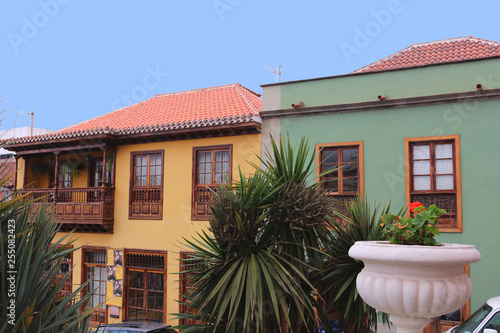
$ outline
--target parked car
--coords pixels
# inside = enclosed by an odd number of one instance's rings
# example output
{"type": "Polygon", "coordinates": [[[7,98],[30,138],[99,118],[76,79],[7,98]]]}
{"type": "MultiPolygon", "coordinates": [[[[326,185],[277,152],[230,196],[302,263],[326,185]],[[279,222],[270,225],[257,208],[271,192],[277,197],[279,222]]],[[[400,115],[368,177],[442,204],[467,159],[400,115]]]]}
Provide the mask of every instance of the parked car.
{"type": "Polygon", "coordinates": [[[481,308],[480,308],[466,320],[461,324],[452,328],[444,333],[500,333],[500,296],[489,299],[481,308]]]}
{"type": "Polygon", "coordinates": [[[135,333],[139,332],[146,333],[177,333],[177,331],[173,330],[170,325],[155,321],[150,321],[147,320],[143,321],[126,321],[119,323],[111,324],[107,324],[99,326],[93,333],[135,333]]]}

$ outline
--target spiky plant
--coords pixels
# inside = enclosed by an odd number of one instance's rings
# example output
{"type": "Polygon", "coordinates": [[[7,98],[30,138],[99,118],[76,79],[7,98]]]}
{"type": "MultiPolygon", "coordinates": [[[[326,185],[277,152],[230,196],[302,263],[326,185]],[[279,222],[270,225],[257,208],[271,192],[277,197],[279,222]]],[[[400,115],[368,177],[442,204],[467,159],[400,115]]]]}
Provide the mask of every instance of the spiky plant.
{"type": "MultiPolygon", "coordinates": [[[[86,285],[85,283],[69,295],[62,297],[57,296],[67,278],[71,273],[71,269],[61,280],[58,276],[62,261],[65,256],[76,250],[61,247],[62,244],[70,244],[69,235],[63,236],[59,241],[52,243],[55,235],[59,230],[60,225],[56,223],[54,213],[43,206],[36,209],[23,196],[7,197],[0,201],[0,279],[2,287],[0,291],[0,332],[44,333],[53,332],[89,332],[89,311],[81,313],[82,307],[91,296],[92,292],[81,298],[78,296],[86,285]],[[11,305],[15,300],[15,309],[11,305]]],[[[4,185],[8,177],[1,177],[0,186],[4,185]]]]}
{"type": "MultiPolygon", "coordinates": [[[[332,229],[335,239],[326,249],[329,256],[328,264],[323,281],[325,286],[324,297],[329,300],[329,311],[340,311],[340,325],[346,332],[354,330],[362,333],[377,329],[377,311],[365,303],[359,295],[356,286],[356,277],[364,266],[362,262],[351,258],[348,254],[349,249],[357,241],[368,241],[387,240],[387,235],[380,223],[380,216],[389,212],[390,204],[382,208],[378,206],[372,208],[366,198],[358,196],[355,200],[349,202],[346,215],[339,214],[336,218],[330,218],[332,229]]],[[[381,318],[384,324],[389,324],[388,315],[381,313],[381,318]]]]}
{"type": "Polygon", "coordinates": [[[187,248],[193,253],[189,259],[182,259],[186,265],[197,263],[197,269],[189,269],[181,273],[193,273],[191,282],[193,286],[189,306],[197,311],[195,315],[185,314],[177,317],[187,319],[195,319],[204,324],[187,328],[186,332],[295,332],[318,332],[318,317],[328,332],[332,332],[325,315],[319,307],[315,297],[316,288],[312,281],[325,262],[322,250],[331,239],[331,233],[325,221],[332,208],[330,200],[319,192],[316,185],[306,186],[306,179],[314,170],[314,156],[310,156],[306,142],[303,138],[296,151],[289,143],[285,145],[281,139],[279,147],[272,139],[272,149],[263,168],[256,166],[256,173],[248,180],[240,173],[240,181],[231,189],[222,189],[214,193],[213,216],[210,223],[213,236],[203,233],[193,240],[186,240],[187,248]]]}

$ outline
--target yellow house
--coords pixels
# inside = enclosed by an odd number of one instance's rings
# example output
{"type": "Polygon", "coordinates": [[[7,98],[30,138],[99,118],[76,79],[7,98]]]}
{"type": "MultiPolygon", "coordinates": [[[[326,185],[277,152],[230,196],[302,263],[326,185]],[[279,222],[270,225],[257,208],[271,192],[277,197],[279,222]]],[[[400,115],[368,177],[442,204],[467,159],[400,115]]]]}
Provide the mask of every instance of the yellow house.
{"type": "Polygon", "coordinates": [[[84,246],[68,258],[63,270],[73,265],[72,278],[65,287],[66,293],[87,279],[92,279],[91,288],[98,288],[91,305],[103,304],[92,316],[93,324],[118,322],[123,320],[153,319],[176,325],[170,314],[179,312],[179,291],[186,287],[179,282],[179,257],[183,254],[183,237],[188,238],[207,227],[210,215],[209,208],[211,193],[207,187],[217,188],[219,183],[236,176],[239,165],[245,173],[251,172],[250,162],[258,163],[261,141],[259,112],[262,105],[259,95],[238,84],[158,95],[146,101],[106,114],[49,134],[17,139],[6,148],[15,152],[18,165],[17,187],[34,198],[39,197],[53,206],[65,232],[75,230],[75,246],[84,246]]]}

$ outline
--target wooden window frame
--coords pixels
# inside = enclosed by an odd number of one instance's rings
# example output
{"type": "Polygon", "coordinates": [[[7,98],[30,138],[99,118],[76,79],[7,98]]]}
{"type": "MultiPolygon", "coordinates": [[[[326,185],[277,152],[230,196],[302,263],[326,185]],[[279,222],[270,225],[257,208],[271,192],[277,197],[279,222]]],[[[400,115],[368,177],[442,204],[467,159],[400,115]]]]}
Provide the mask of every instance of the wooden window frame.
{"type": "MultiPolygon", "coordinates": [[[[412,194],[439,194],[454,193],[456,196],[456,204],[457,208],[456,217],[456,227],[443,227],[438,225],[439,232],[462,232],[463,228],[462,219],[461,169],[460,148],[460,135],[448,135],[446,136],[437,136],[410,138],[405,138],[405,166],[406,188],[406,203],[410,203],[412,194]],[[420,144],[431,143],[436,144],[452,142],[454,147],[453,151],[454,169],[454,190],[442,190],[420,191],[413,191],[412,154],[411,147],[416,144],[420,144]]],[[[433,162],[433,157],[431,154],[431,189],[435,186],[433,183],[435,178],[435,174],[433,174],[432,170],[435,166],[435,159],[433,162]]],[[[407,210],[407,218],[411,215],[407,210]]]]}
{"type": "MultiPolygon", "coordinates": [[[[215,188],[219,186],[219,183],[212,182],[211,184],[204,184],[198,185],[198,172],[197,153],[205,151],[211,151],[214,156],[216,151],[223,151],[227,150],[229,153],[229,163],[228,178],[230,182],[232,182],[233,154],[233,147],[232,143],[227,145],[215,145],[209,146],[193,147],[192,166],[192,195],[191,216],[192,220],[199,221],[206,221],[210,219],[210,215],[208,212],[208,207],[206,208],[207,214],[205,215],[201,215],[197,213],[197,202],[195,196],[196,189],[199,189],[203,187],[208,187],[215,188]]],[[[212,180],[215,180],[215,158],[212,158],[213,163],[211,172],[212,176],[212,180]]]]}
{"type": "Polygon", "coordinates": [[[57,174],[58,180],[58,187],[61,188],[73,188],[74,179],[74,175],[72,170],[67,170],[64,173],[64,169],[61,165],[58,170],[58,176],[57,174]],[[69,187],[64,186],[66,182],[69,182],[69,187]]]}
{"type": "Polygon", "coordinates": [[[129,219],[134,220],[161,220],[163,216],[164,178],[164,150],[151,150],[149,151],[137,151],[131,152],[130,167],[129,215],[129,219]],[[135,161],[137,156],[141,156],[143,155],[148,156],[147,174],[146,179],[148,185],[149,181],[149,164],[151,155],[159,155],[161,160],[161,178],[160,185],[148,186],[135,186],[135,161]],[[133,195],[134,191],[139,189],[150,190],[148,189],[159,190],[159,202],[154,204],[146,201],[141,203],[137,202],[133,202],[133,195]],[[140,213],[136,213],[135,210],[139,204],[140,213]]]}
{"type": "MultiPolygon", "coordinates": [[[[140,271],[145,272],[145,275],[150,272],[163,274],[163,318],[162,322],[166,324],[167,316],[167,290],[168,280],[167,282],[168,253],[167,251],[159,250],[130,249],[124,249],[123,265],[124,269],[124,274],[123,278],[124,284],[124,288],[123,292],[124,296],[124,320],[129,320],[129,280],[128,276],[130,271],[140,271]],[[129,267],[127,260],[127,255],[133,253],[131,254],[160,255],[164,257],[164,269],[151,268],[147,268],[129,267]]],[[[148,282],[146,277],[145,280],[144,288],[146,296],[148,290],[146,287],[148,282]]],[[[147,297],[144,297],[144,300],[147,307],[147,297]]]]}
{"type": "MultiPolygon", "coordinates": [[[[316,166],[317,164],[316,173],[316,182],[322,182],[320,175],[322,171],[322,151],[326,148],[346,149],[353,148],[358,148],[358,194],[363,195],[364,191],[364,158],[363,141],[354,141],[352,142],[334,143],[330,143],[316,144],[316,166]]],[[[356,195],[351,193],[343,194],[345,193],[327,193],[331,196],[356,195]]],[[[342,179],[339,175],[339,181],[342,179]]]]}
{"type": "MultiPolygon", "coordinates": [[[[323,149],[328,148],[336,148],[340,149],[345,148],[358,148],[358,189],[357,194],[347,193],[349,194],[339,193],[324,193],[327,195],[339,199],[335,204],[335,209],[344,214],[347,214],[347,203],[358,195],[363,197],[364,193],[364,141],[350,141],[352,142],[324,143],[316,144],[315,148],[316,158],[316,182],[321,182],[322,180],[319,175],[322,173],[323,149]]],[[[338,177],[339,181],[342,178],[338,177]]]]}
{"type": "MultiPolygon", "coordinates": [[[[69,254],[70,256],[70,262],[65,261],[63,256],[63,263],[60,265],[65,264],[69,264],[69,267],[70,273],[68,277],[63,285],[61,289],[57,294],[56,297],[61,297],[69,295],[73,292],[73,264],[74,260],[73,259],[74,251],[69,254]],[[69,285],[70,290],[66,290],[65,288],[68,287],[69,285]]],[[[56,247],[59,248],[64,248],[64,250],[72,249],[75,247],[72,245],[66,245],[60,244],[56,247]]],[[[66,273],[58,273],[60,274],[56,274],[56,279],[62,278],[66,273]]],[[[54,244],[50,244],[49,247],[54,246],[54,244]]]]}
{"type": "MultiPolygon", "coordinates": [[[[81,273],[81,283],[87,282],[87,266],[97,266],[106,269],[107,267],[107,253],[108,247],[83,246],[81,252],[81,266],[82,264],[81,273]],[[85,261],[85,251],[104,251],[105,257],[105,264],[87,264],[85,261]]],[[[105,314],[105,321],[103,322],[94,321],[93,322],[91,318],[91,325],[95,327],[102,324],[107,324],[108,320],[108,306],[105,306],[105,309],[97,309],[96,312],[101,312],[105,314]]],[[[105,280],[105,287],[104,294],[106,298],[107,287],[106,284],[107,281],[105,280]]],[[[82,292],[85,296],[86,291],[82,292]]]]}
{"type": "MultiPolygon", "coordinates": [[[[179,301],[184,303],[185,299],[183,296],[187,291],[190,285],[189,278],[188,274],[180,274],[179,283],[179,301]]],[[[186,267],[186,264],[181,260],[190,256],[194,254],[193,252],[185,251],[180,251],[180,258],[179,269],[181,273],[186,267]]],[[[187,319],[179,319],[179,325],[185,325],[196,324],[197,322],[193,320],[187,319]]],[[[187,313],[187,306],[183,305],[184,304],[179,303],[179,313],[187,313]]]]}

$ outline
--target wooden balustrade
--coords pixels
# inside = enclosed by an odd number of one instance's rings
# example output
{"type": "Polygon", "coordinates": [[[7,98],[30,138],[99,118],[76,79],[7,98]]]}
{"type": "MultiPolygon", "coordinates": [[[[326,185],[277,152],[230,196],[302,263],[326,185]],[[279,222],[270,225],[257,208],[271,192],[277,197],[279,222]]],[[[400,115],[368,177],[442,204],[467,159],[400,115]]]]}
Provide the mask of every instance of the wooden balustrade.
{"type": "Polygon", "coordinates": [[[131,199],[133,203],[159,203],[161,199],[161,189],[157,188],[133,188],[132,191],[132,197],[131,199]]]}
{"type": "Polygon", "coordinates": [[[162,192],[161,188],[155,187],[145,188],[140,187],[131,189],[130,204],[130,216],[136,219],[161,219],[162,205],[162,192]]]}
{"type": "Polygon", "coordinates": [[[113,228],[114,212],[114,188],[108,187],[87,187],[85,188],[68,188],[46,189],[26,189],[17,191],[18,195],[26,194],[26,200],[30,200],[37,199],[33,204],[37,206],[41,204],[47,203],[55,205],[56,215],[63,224],[62,230],[73,230],[91,232],[112,232],[113,228]]]}
{"type": "Polygon", "coordinates": [[[219,189],[219,186],[212,186],[209,188],[206,186],[195,186],[194,190],[194,194],[193,202],[194,208],[192,211],[196,213],[191,217],[194,219],[208,219],[211,215],[209,207],[212,203],[213,198],[213,194],[211,190],[215,190],[219,189]]]}

